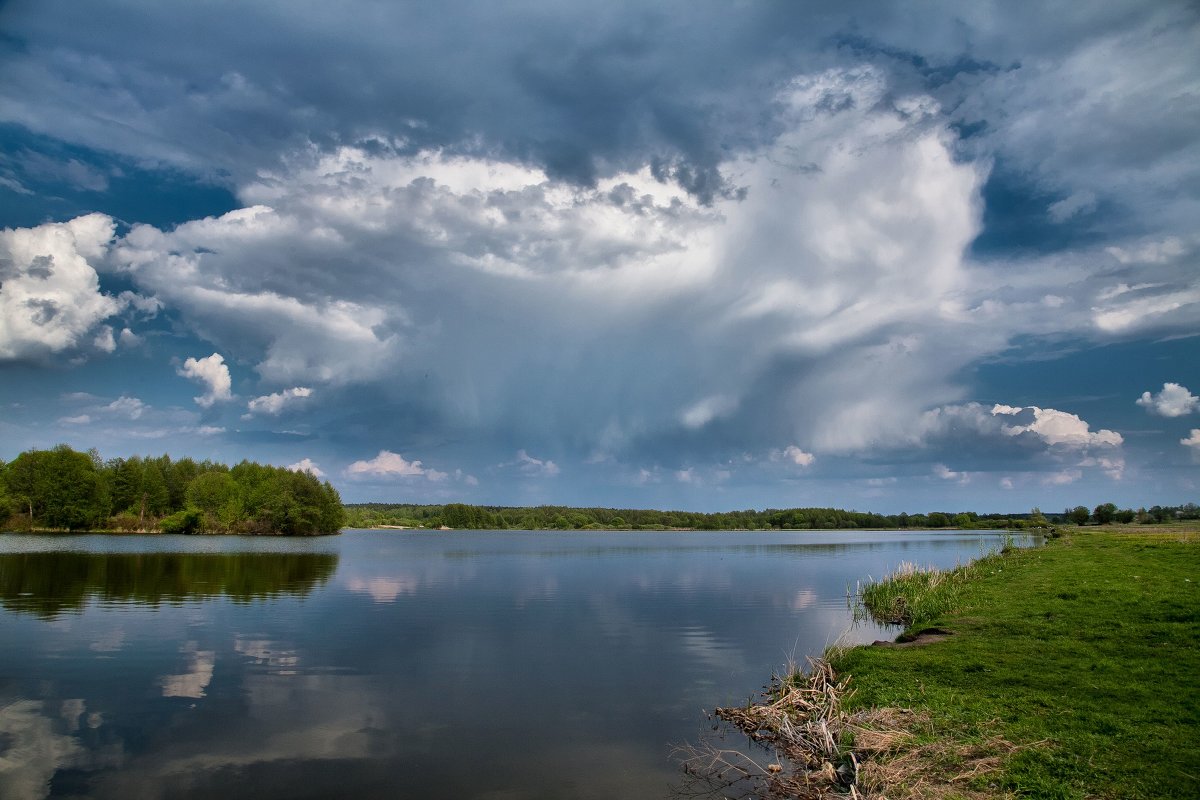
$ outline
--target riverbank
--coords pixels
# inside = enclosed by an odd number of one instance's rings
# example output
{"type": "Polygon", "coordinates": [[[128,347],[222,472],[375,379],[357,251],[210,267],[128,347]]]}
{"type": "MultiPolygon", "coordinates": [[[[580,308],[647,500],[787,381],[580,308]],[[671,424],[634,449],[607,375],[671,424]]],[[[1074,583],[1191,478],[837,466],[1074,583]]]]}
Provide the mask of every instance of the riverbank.
{"type": "MultiPolygon", "coordinates": [[[[859,772],[854,796],[918,797],[1171,798],[1200,796],[1200,689],[1200,525],[1070,529],[1041,548],[1009,550],[933,579],[898,605],[911,609],[905,639],[932,627],[951,634],[925,647],[870,646],[830,651],[825,684],[846,681],[831,719],[839,724],[838,756],[828,760],[846,776],[859,772]]],[[[896,611],[895,592],[883,592],[879,611],[896,611]]]]}

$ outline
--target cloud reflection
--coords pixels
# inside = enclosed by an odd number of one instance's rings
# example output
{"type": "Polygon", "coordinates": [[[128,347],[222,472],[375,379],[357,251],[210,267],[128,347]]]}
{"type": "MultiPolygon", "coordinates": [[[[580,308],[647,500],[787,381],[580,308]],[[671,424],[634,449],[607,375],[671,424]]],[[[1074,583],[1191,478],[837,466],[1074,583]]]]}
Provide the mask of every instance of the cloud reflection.
{"type": "Polygon", "coordinates": [[[189,642],[181,648],[181,652],[189,654],[189,665],[186,672],[179,674],[166,675],[161,679],[163,697],[202,698],[212,678],[215,664],[215,652],[208,650],[197,650],[197,642],[189,642]]]}

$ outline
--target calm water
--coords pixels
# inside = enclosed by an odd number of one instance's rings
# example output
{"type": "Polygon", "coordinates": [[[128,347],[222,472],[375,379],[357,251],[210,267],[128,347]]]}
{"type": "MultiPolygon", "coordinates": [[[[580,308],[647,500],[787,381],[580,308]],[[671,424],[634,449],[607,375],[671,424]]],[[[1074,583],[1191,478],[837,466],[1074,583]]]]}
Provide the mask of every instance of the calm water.
{"type": "Polygon", "coordinates": [[[670,745],[698,739],[708,725],[702,710],[743,701],[788,661],[819,652],[842,635],[862,642],[891,635],[874,627],[850,630],[845,591],[866,574],[880,575],[902,560],[949,566],[999,544],[995,536],[960,533],[736,533],[382,532],[350,531],[338,537],[302,540],[188,537],[0,537],[0,796],[9,800],[50,797],[129,798],[281,798],[666,798],[679,777],[670,745]]]}

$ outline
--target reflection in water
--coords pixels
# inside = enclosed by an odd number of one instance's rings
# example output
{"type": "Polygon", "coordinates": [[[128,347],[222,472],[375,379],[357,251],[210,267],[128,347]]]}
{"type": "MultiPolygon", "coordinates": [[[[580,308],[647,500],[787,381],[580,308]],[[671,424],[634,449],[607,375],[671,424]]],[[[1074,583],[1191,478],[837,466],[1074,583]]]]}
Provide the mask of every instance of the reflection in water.
{"type": "MultiPolygon", "coordinates": [[[[742,702],[774,671],[834,643],[850,623],[845,591],[867,574],[883,574],[901,560],[948,565],[976,554],[989,537],[962,534],[782,533],[613,534],[492,532],[385,534],[352,531],[321,543],[145,537],[0,540],[0,663],[0,799],[291,800],[334,797],[513,798],[540,800],[669,796],[678,774],[669,757],[672,744],[695,740],[707,723],[701,709],[742,702]],[[81,552],[52,552],[64,542],[81,552]]],[[[859,628],[849,638],[868,642],[886,632],[859,628]]]]}
{"type": "Polygon", "coordinates": [[[181,651],[189,657],[187,670],[180,674],[170,674],[162,677],[162,693],[164,697],[182,697],[199,699],[205,696],[205,690],[212,679],[215,663],[215,652],[210,650],[197,650],[197,642],[188,642],[181,651]]]}
{"type": "Polygon", "coordinates": [[[338,554],[297,552],[273,553],[137,553],[33,552],[0,555],[0,604],[12,611],[32,613],[49,620],[64,612],[81,610],[90,598],[150,605],[224,596],[243,602],[285,595],[304,596],[333,577],[338,561],[338,554]]]}
{"type": "Polygon", "coordinates": [[[79,760],[83,753],[83,748],[75,737],[58,733],[54,729],[53,720],[44,713],[42,702],[31,700],[21,700],[5,705],[0,704],[0,797],[16,800],[35,800],[46,796],[49,781],[56,771],[79,760]]]}

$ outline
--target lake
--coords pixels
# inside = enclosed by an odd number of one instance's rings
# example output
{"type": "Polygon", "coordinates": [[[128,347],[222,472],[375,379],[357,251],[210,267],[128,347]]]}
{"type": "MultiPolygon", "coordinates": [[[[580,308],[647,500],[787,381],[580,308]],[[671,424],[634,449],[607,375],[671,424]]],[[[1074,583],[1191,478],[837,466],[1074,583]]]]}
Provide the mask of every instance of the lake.
{"type": "Polygon", "coordinates": [[[0,535],[0,797],[12,800],[47,798],[467,798],[667,798],[680,778],[671,746],[701,739],[711,727],[704,710],[744,702],[790,661],[800,662],[841,638],[857,642],[895,636],[875,626],[852,627],[845,594],[861,578],[886,572],[902,561],[950,567],[1003,543],[997,535],[972,532],[441,532],[347,531],[338,537],[308,538],[0,535]]]}

